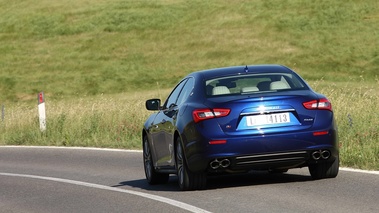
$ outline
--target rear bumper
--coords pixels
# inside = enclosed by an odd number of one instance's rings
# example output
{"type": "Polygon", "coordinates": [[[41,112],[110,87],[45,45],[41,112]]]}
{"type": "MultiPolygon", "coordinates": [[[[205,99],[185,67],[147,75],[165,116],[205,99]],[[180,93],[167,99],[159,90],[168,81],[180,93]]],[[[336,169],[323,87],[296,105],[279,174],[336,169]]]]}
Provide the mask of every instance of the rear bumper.
{"type": "Polygon", "coordinates": [[[230,158],[230,166],[225,168],[221,167],[222,168],[213,169],[208,167],[208,171],[213,172],[223,171],[223,170],[232,172],[235,171],[243,171],[255,169],[258,170],[263,170],[286,169],[297,168],[306,166],[322,162],[330,162],[335,160],[338,155],[337,150],[328,148],[330,149],[310,150],[296,151],[276,153],[270,153],[240,156],[230,158]],[[314,158],[314,153],[321,153],[319,152],[330,153],[324,157],[314,158]]]}
{"type": "Polygon", "coordinates": [[[223,171],[230,172],[234,172],[258,169],[286,169],[303,167],[312,164],[325,161],[333,161],[339,156],[337,130],[330,129],[326,135],[314,136],[313,131],[298,133],[292,133],[246,137],[221,138],[227,141],[225,144],[209,145],[209,139],[203,138],[200,140],[187,143],[186,149],[187,153],[187,158],[189,169],[194,172],[199,172],[203,171],[214,172],[223,171]],[[226,159],[230,162],[226,168],[221,166],[216,169],[210,167],[212,162],[225,160],[226,159]],[[311,155],[316,154],[323,151],[328,152],[327,158],[316,158],[311,155]]]}

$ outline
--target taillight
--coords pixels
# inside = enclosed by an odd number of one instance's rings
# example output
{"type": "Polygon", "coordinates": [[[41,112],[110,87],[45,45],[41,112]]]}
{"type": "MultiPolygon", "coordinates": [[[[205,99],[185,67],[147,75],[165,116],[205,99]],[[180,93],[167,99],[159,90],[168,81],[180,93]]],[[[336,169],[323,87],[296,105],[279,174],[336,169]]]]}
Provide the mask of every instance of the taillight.
{"type": "Polygon", "coordinates": [[[197,123],[204,120],[211,119],[217,117],[222,117],[226,116],[230,113],[230,109],[221,109],[217,108],[215,109],[197,109],[193,111],[193,118],[195,122],[196,123],[197,123]]]}
{"type": "Polygon", "coordinates": [[[313,132],[313,135],[316,136],[326,135],[330,132],[326,131],[320,131],[318,132],[313,132]]]}
{"type": "Polygon", "coordinates": [[[211,145],[226,144],[227,141],[225,140],[211,140],[213,141],[209,141],[210,146],[211,145]]]}
{"type": "Polygon", "coordinates": [[[331,103],[328,99],[324,98],[319,100],[314,100],[306,102],[303,103],[303,106],[307,109],[315,109],[328,110],[332,111],[332,107],[331,103]]]}

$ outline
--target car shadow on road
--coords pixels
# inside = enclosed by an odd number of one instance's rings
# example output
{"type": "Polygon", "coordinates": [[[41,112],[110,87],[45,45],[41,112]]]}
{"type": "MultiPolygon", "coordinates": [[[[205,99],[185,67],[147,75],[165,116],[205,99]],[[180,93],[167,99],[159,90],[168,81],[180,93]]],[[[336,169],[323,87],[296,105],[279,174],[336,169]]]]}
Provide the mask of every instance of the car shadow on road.
{"type": "Polygon", "coordinates": [[[146,179],[133,180],[120,182],[119,184],[112,186],[113,187],[118,187],[129,186],[134,188],[138,188],[150,191],[168,191],[166,192],[173,191],[178,191],[180,190],[178,185],[176,176],[170,176],[168,183],[165,184],[149,185],[146,179]]]}
{"type": "Polygon", "coordinates": [[[281,174],[282,173],[275,174],[269,173],[265,171],[255,171],[245,174],[233,175],[229,175],[214,177],[208,177],[207,188],[209,189],[213,189],[233,187],[251,186],[258,185],[286,184],[290,183],[301,182],[312,181],[311,176],[305,175],[285,173],[281,174]]]}
{"type": "MultiPolygon", "coordinates": [[[[259,171],[255,171],[245,174],[224,175],[220,176],[209,176],[207,182],[207,186],[206,190],[209,190],[223,188],[238,187],[260,185],[285,184],[291,183],[313,181],[313,179],[308,175],[292,174],[288,173],[280,174],[272,174],[267,172],[259,171]]],[[[151,185],[147,183],[146,179],[133,180],[129,181],[125,181],[111,187],[116,187],[129,186],[134,188],[138,188],[150,191],[180,191],[177,181],[177,176],[171,175],[167,184],[151,185]]]]}

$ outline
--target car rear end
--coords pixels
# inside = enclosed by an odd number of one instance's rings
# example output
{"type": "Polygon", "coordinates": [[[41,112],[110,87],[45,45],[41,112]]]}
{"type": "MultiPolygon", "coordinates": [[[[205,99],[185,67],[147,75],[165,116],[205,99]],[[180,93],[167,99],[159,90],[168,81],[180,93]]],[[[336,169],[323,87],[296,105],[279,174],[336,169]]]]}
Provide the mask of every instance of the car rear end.
{"type": "Polygon", "coordinates": [[[191,145],[201,147],[196,150],[203,150],[192,155],[193,169],[206,169],[210,172],[232,172],[245,171],[253,169],[276,170],[283,170],[311,165],[321,162],[330,162],[338,158],[338,145],[337,130],[330,101],[326,97],[311,90],[299,76],[291,71],[283,73],[274,71],[263,73],[252,73],[215,77],[206,81],[206,87],[214,87],[208,90],[207,96],[203,108],[193,109],[194,127],[197,131],[196,138],[197,143],[191,145]],[[270,82],[261,84],[261,82],[270,82]]]}

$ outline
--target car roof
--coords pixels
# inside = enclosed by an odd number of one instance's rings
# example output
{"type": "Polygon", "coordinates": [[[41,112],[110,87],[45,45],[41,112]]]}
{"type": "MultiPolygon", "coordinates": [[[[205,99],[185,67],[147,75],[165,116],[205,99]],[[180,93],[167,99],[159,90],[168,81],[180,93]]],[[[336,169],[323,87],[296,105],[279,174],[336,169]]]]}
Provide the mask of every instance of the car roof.
{"type": "Polygon", "coordinates": [[[274,72],[287,73],[293,73],[293,71],[287,67],[283,66],[284,65],[270,64],[265,64],[263,65],[253,65],[237,66],[229,67],[217,68],[205,70],[197,71],[190,74],[187,76],[191,76],[205,80],[206,79],[210,79],[215,77],[226,76],[238,74],[265,73],[270,73],[274,72]]]}

